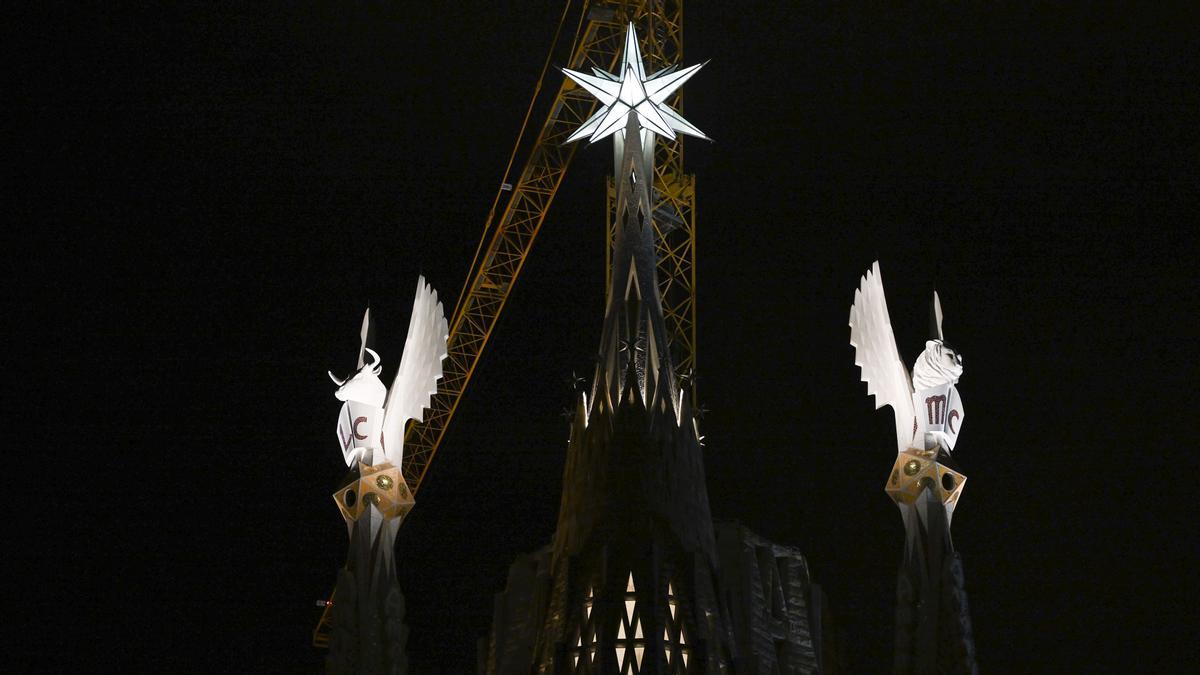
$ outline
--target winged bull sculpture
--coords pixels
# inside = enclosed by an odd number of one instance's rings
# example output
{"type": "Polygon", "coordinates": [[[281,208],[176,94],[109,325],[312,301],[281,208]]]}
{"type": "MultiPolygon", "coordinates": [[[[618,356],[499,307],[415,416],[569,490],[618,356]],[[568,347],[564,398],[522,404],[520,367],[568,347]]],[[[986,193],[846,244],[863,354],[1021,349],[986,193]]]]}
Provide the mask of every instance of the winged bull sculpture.
{"type": "Polygon", "coordinates": [[[897,349],[884,292],[878,260],[861,279],[849,315],[850,343],[855,349],[855,364],[861,368],[861,380],[867,384],[869,394],[875,397],[876,409],[891,405],[895,419],[898,453],[913,448],[925,451],[945,450],[948,454],[955,446],[964,414],[955,385],[963,374],[963,358],[945,343],[942,331],[942,315],[940,301],[935,290],[933,297],[931,337],[914,363],[910,374],[897,349]]]}
{"type": "Polygon", "coordinates": [[[371,465],[387,461],[400,466],[405,425],[411,419],[423,421],[424,410],[437,390],[437,382],[443,375],[442,361],[447,357],[448,324],[436,293],[423,277],[419,277],[401,362],[389,389],[380,380],[382,369],[380,356],[367,345],[371,331],[369,308],[364,315],[358,369],[351,377],[339,378],[330,371],[329,376],[338,386],[335,396],[344,403],[339,415],[337,435],[347,466],[353,466],[356,460],[371,465]]]}

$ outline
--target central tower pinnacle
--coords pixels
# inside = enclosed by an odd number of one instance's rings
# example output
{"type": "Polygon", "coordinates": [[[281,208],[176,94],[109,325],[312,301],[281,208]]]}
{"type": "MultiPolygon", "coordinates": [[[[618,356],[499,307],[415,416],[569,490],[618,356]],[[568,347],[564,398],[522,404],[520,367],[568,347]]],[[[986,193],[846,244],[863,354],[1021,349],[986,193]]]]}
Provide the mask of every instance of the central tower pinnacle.
{"type": "Polygon", "coordinates": [[[681,410],[682,396],[675,381],[657,282],[654,229],[651,221],[654,149],[657,134],[674,139],[677,132],[708,139],[701,131],[664,103],[666,99],[704,66],[699,64],[682,69],[671,66],[647,76],[633,23],[628,25],[620,76],[596,70],[594,75],[564,69],[565,74],[599,99],[603,106],[569,138],[569,142],[586,137],[593,143],[612,135],[614,142],[614,176],[617,188],[616,215],[619,223],[615,234],[611,281],[592,396],[584,404],[588,417],[600,407],[611,409],[634,389],[645,407],[671,413],[679,425],[693,420],[681,410]]]}
{"type": "Polygon", "coordinates": [[[702,134],[661,102],[700,68],[667,69],[647,78],[632,24],[627,29],[622,75],[566,73],[605,104],[573,137],[613,138],[617,220],[609,291],[591,395],[580,394],[571,428],[558,523],[548,562],[552,577],[568,585],[552,594],[535,652],[536,672],[675,673],[698,663],[704,672],[718,672],[727,662],[732,638],[723,619],[715,583],[717,554],[698,432],[689,404],[676,383],[658,283],[652,203],[654,146],[657,135],[702,134]]]}
{"type": "Polygon", "coordinates": [[[765,542],[737,524],[713,525],[701,445],[690,396],[683,395],[673,367],[672,346],[658,274],[658,246],[663,223],[656,222],[655,147],[658,136],[674,139],[677,133],[706,137],[663,102],[701,67],[668,67],[647,76],[632,23],[628,25],[620,74],[564,72],[604,104],[571,138],[614,139],[612,250],[608,293],[592,389],[578,394],[571,425],[557,525],[551,544],[513,564],[505,592],[497,596],[493,630],[486,642],[485,673],[645,675],[746,672],[820,672],[820,654],[816,644],[824,604],[818,587],[811,583],[803,556],[797,550],[765,542]]]}

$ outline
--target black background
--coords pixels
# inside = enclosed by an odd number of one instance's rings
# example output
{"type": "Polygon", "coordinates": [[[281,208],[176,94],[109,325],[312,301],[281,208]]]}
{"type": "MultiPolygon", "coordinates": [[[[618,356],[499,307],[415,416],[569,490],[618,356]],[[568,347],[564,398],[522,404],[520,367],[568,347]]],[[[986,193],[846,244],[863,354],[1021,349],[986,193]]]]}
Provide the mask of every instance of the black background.
{"type": "MultiPolygon", "coordinates": [[[[928,293],[936,282],[944,303],[946,336],[966,357],[960,388],[968,414],[956,456],[969,479],[953,528],[965,565],[980,662],[985,672],[1175,670],[1196,657],[1196,320],[1197,42],[1186,15],[1097,5],[687,3],[685,63],[712,60],[686,87],[685,115],[717,142],[687,141],[686,166],[698,179],[699,369],[712,512],[804,550],[830,598],[852,672],[889,669],[895,572],[903,540],[900,518],[882,490],[894,450],[890,412],[875,412],[855,369],[845,321],[859,275],[879,258],[901,351],[909,360],[924,346],[928,293]]],[[[21,635],[9,660],[21,666],[298,672],[321,666],[309,636],[345,552],[345,530],[329,495],[344,470],[333,436],[338,404],[323,371],[351,369],[362,308],[373,305],[385,364],[396,365],[418,272],[454,303],[559,18],[561,3],[359,3],[67,7],[11,17],[14,135],[8,161],[10,343],[7,393],[12,579],[6,624],[21,635]]],[[[610,170],[608,145],[580,149],[398,542],[416,672],[469,672],[510,561],[550,539],[560,493],[570,372],[587,373],[602,317],[604,175],[610,170]]]]}

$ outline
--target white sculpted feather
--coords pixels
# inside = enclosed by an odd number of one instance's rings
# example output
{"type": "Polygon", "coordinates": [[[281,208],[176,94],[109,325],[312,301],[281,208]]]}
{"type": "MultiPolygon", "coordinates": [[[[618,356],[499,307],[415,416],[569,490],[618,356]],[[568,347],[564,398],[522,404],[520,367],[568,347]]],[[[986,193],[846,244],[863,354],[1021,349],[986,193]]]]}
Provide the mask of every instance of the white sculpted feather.
{"type": "Polygon", "coordinates": [[[437,392],[437,381],[443,377],[442,361],[447,355],[448,323],[436,293],[421,275],[418,283],[403,353],[398,371],[389,391],[385,407],[383,438],[385,453],[389,461],[400,466],[404,431],[408,419],[423,421],[424,409],[428,407],[432,396],[437,392]]]}
{"type": "Polygon", "coordinates": [[[912,387],[908,372],[898,352],[886,302],[878,260],[862,278],[850,311],[849,324],[851,331],[850,343],[855,349],[855,364],[861,368],[861,380],[867,384],[868,394],[875,396],[876,410],[890,404],[895,417],[898,451],[903,451],[909,446],[913,436],[914,416],[912,400],[912,387]]]}

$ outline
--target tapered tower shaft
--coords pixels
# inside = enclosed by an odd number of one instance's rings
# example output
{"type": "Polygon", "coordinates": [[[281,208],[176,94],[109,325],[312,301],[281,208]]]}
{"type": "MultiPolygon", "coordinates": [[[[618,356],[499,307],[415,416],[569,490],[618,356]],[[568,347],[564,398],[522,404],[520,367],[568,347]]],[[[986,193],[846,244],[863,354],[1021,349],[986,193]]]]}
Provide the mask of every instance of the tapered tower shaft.
{"type": "Polygon", "coordinates": [[[966,596],[961,556],[954,550],[950,529],[952,515],[962,493],[966,477],[948,466],[950,456],[935,443],[927,449],[911,448],[898,455],[885,490],[899,507],[905,528],[905,543],[897,579],[894,672],[898,675],[922,675],[940,673],[977,673],[971,624],[966,596]]]}

